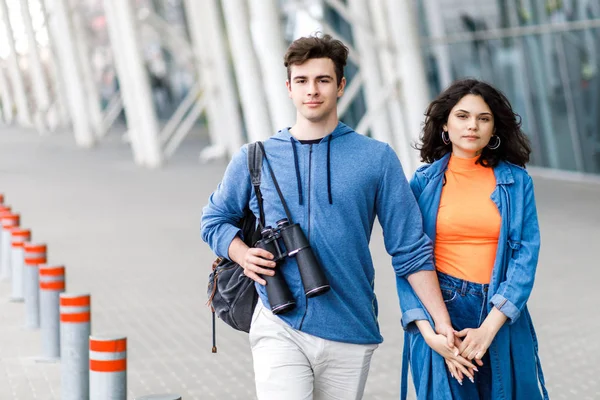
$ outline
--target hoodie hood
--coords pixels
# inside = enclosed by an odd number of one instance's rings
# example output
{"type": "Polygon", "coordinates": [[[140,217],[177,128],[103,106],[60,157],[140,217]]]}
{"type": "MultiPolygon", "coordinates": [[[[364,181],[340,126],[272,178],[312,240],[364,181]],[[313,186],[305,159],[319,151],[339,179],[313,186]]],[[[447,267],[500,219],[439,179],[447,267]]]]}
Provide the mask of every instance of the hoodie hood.
{"type": "MultiPolygon", "coordinates": [[[[324,137],[321,141],[322,142],[325,140],[330,140],[327,138],[335,138],[340,136],[346,134],[354,132],[354,130],[348,126],[341,122],[338,122],[336,128],[329,134],[324,137]]],[[[290,127],[280,130],[274,135],[270,138],[277,140],[281,140],[288,141],[293,137],[290,132],[290,127]]],[[[294,140],[298,140],[294,138],[294,140]]]]}
{"type": "MultiPolygon", "coordinates": [[[[334,131],[322,138],[319,144],[325,141],[327,142],[327,163],[326,167],[327,175],[328,200],[329,204],[333,204],[333,200],[331,190],[331,169],[330,165],[331,153],[331,144],[334,138],[353,132],[354,130],[341,122],[338,123],[334,131]]],[[[301,144],[298,140],[291,135],[289,127],[279,131],[271,138],[278,140],[289,141],[293,149],[294,161],[297,182],[298,192],[298,201],[301,206],[303,203],[303,194],[301,176],[299,168],[298,157],[296,146],[301,144]]]]}

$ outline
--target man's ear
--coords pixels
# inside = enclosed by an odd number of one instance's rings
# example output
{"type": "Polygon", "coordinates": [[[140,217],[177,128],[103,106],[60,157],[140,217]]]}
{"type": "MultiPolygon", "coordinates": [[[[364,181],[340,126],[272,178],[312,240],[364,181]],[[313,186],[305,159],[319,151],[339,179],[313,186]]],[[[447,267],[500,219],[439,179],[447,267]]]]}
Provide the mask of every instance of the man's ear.
{"type": "Polygon", "coordinates": [[[286,80],[286,87],[288,91],[288,97],[291,98],[292,98],[292,93],[291,95],[292,90],[290,81],[288,80],[286,80]]]}
{"type": "Polygon", "coordinates": [[[337,96],[338,98],[342,96],[344,92],[346,84],[346,78],[342,76],[342,80],[341,80],[339,85],[338,86],[337,96]]]}

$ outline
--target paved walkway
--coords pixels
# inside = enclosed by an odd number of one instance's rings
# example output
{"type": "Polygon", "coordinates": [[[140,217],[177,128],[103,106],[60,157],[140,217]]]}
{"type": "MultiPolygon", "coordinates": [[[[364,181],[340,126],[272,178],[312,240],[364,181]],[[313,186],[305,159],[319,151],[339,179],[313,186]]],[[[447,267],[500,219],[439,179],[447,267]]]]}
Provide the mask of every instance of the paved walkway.
{"type": "MultiPolygon", "coordinates": [[[[128,336],[128,390],[130,399],[148,393],[177,392],[185,399],[253,399],[253,375],[246,335],[232,330],[218,322],[219,353],[211,354],[211,316],[205,305],[207,276],[213,256],[199,236],[199,220],[202,207],[224,171],[225,162],[199,165],[196,156],[203,143],[201,138],[189,138],[167,168],[151,172],[134,166],[128,149],[115,135],[91,151],[77,150],[68,134],[40,137],[30,131],[0,127],[0,191],[6,195],[6,203],[22,214],[22,226],[32,229],[34,240],[48,243],[50,263],[65,263],[67,270],[67,291],[92,293],[92,329],[94,334],[119,333],[128,336]]],[[[540,353],[552,399],[600,399],[600,316],[599,265],[597,251],[600,246],[600,184],[564,183],[538,177],[535,181],[543,244],[537,283],[530,305],[540,340],[540,353]]],[[[0,399],[60,399],[60,364],[36,363],[33,358],[40,353],[41,341],[39,332],[22,329],[24,314],[23,305],[8,302],[9,284],[0,283],[0,399]]],[[[390,260],[384,249],[381,233],[378,228],[373,235],[372,249],[378,274],[376,283],[380,307],[380,322],[385,341],[375,353],[364,399],[398,399],[402,340],[398,306],[390,260]]]]}

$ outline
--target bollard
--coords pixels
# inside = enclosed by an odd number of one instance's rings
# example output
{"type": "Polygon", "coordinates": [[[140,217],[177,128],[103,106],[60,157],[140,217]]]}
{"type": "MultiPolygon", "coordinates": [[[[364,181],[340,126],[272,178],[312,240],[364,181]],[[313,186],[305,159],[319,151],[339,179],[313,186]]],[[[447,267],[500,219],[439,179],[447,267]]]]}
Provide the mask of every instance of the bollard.
{"type": "Polygon", "coordinates": [[[9,227],[18,227],[20,223],[20,218],[19,214],[5,213],[0,218],[0,223],[2,226],[2,230],[0,240],[0,280],[8,280],[10,277],[10,265],[12,248],[11,243],[11,235],[9,227]]]}
{"type": "Polygon", "coordinates": [[[1,242],[3,234],[2,235],[3,230],[2,225],[2,219],[4,216],[8,216],[12,214],[11,211],[11,207],[3,204],[0,204],[0,262],[1,264],[2,254],[2,246],[1,242]]]}
{"type": "Polygon", "coordinates": [[[10,301],[19,302],[23,302],[23,283],[24,251],[23,247],[24,243],[31,240],[31,233],[29,229],[12,228],[11,231],[12,239],[11,270],[11,292],[10,301]]]}
{"type": "Polygon", "coordinates": [[[1,243],[2,232],[3,230],[1,221],[2,217],[6,216],[11,215],[11,207],[3,204],[0,204],[0,261],[1,259],[2,250],[1,243]]]}
{"type": "Polygon", "coordinates": [[[24,272],[23,276],[24,288],[24,296],[26,316],[26,322],[25,324],[27,328],[35,329],[39,328],[39,276],[39,264],[44,264],[47,260],[47,248],[45,244],[24,243],[24,272]]]}
{"type": "Polygon", "coordinates": [[[126,337],[108,337],[90,336],[90,400],[126,400],[127,392],[126,349],[127,340],[126,337]]]}
{"type": "Polygon", "coordinates": [[[155,395],[148,395],[136,398],[135,400],[182,400],[182,396],[175,394],[157,394],[155,395]]]}
{"type": "Polygon", "coordinates": [[[91,332],[91,326],[90,311],[91,307],[89,294],[82,294],[60,293],[60,346],[61,368],[61,400],[89,400],[89,339],[91,332]]]}
{"type": "Polygon", "coordinates": [[[65,270],[64,266],[60,266],[41,264],[39,265],[40,313],[40,321],[42,341],[42,357],[46,360],[57,360],[60,356],[59,314],[59,294],[65,291],[65,270]]]}

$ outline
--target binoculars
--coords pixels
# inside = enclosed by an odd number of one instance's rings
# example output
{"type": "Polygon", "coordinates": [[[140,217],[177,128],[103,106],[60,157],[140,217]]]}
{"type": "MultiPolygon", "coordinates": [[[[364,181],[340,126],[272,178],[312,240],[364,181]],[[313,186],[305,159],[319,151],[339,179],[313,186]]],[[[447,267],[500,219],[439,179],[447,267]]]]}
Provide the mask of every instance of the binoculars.
{"type": "MultiPolygon", "coordinates": [[[[256,242],[255,247],[263,249],[274,255],[274,260],[279,267],[286,257],[295,257],[297,262],[305,292],[306,297],[314,297],[324,293],[330,289],[328,281],[322,270],[300,225],[296,223],[290,223],[289,219],[285,218],[276,222],[277,228],[267,226],[261,232],[261,239],[256,242]]],[[[276,271],[275,276],[262,276],[267,283],[266,288],[268,298],[271,305],[271,311],[275,314],[284,313],[294,308],[296,303],[281,271],[276,271]]]]}

